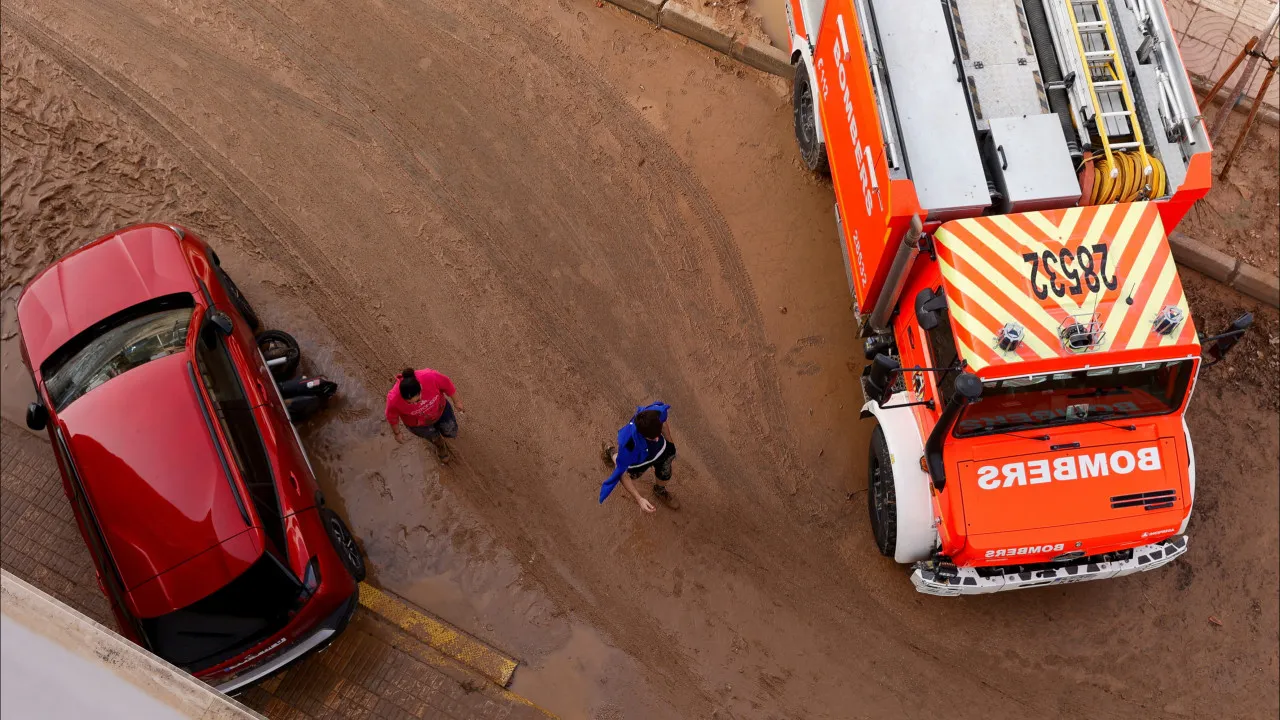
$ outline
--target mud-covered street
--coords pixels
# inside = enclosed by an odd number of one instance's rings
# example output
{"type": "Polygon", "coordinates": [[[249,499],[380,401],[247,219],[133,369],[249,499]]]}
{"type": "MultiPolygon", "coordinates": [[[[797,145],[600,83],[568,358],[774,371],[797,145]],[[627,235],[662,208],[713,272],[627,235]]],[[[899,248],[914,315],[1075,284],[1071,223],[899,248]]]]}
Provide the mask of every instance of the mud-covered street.
{"type": "Polygon", "coordinates": [[[794,147],[789,86],[594,0],[472,2],[293,0],[2,0],[2,52],[3,416],[18,423],[31,389],[17,352],[14,305],[24,282],[63,253],[114,228],[141,221],[181,222],[214,246],[266,323],[297,335],[308,368],[340,382],[342,399],[302,431],[329,497],[349,520],[373,566],[370,579],[523,660],[511,690],[566,718],[1004,718],[1263,717],[1280,712],[1277,357],[1276,313],[1188,271],[1183,279],[1201,330],[1216,330],[1243,308],[1259,312],[1258,328],[1225,364],[1202,374],[1188,417],[1200,480],[1188,554],[1166,569],[1110,581],[960,600],[917,595],[904,569],[878,554],[867,530],[866,455],[871,422],[859,420],[861,353],[834,227],[831,186],[804,171],[794,147]],[[654,398],[670,403],[680,510],[644,515],[620,493],[599,506],[600,446],[635,407],[654,398]],[[396,444],[381,414],[391,377],[404,366],[431,366],[452,376],[465,403],[453,462],[442,468],[426,443],[396,444]]]}

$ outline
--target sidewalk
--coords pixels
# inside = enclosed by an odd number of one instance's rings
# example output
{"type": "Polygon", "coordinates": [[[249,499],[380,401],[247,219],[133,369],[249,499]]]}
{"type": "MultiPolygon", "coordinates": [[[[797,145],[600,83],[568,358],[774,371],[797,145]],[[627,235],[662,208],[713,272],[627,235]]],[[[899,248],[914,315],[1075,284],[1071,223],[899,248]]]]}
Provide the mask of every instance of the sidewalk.
{"type": "MultiPolygon", "coordinates": [[[[329,718],[491,720],[539,720],[553,716],[499,686],[508,682],[515,665],[478,641],[386,593],[362,586],[361,605],[348,628],[330,647],[242,694],[236,699],[269,717],[302,720],[329,718]]],[[[0,421],[0,566],[39,589],[113,630],[116,626],[105,598],[95,584],[93,567],[64,494],[56,465],[48,442],[7,421],[0,421]]]]}

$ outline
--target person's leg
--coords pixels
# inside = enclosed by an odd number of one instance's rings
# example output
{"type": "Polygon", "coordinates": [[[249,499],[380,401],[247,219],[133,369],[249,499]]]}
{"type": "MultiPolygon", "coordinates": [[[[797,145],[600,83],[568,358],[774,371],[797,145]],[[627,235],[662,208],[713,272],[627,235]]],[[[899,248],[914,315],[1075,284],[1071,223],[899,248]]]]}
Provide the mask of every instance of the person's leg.
{"type": "Polygon", "coordinates": [[[424,439],[431,440],[438,435],[438,431],[432,426],[405,426],[414,435],[424,439]]]}
{"type": "Polygon", "coordinates": [[[679,501],[667,490],[667,483],[672,479],[672,461],[676,453],[674,444],[668,441],[663,451],[653,464],[656,480],[653,489],[655,496],[674,509],[679,509],[679,501]]]}
{"type": "Polygon", "coordinates": [[[459,426],[452,404],[446,401],[446,407],[440,418],[432,427],[444,437],[452,439],[457,437],[459,426]]]}
{"type": "Polygon", "coordinates": [[[451,450],[445,438],[456,438],[458,433],[458,423],[451,403],[446,400],[446,407],[440,418],[433,426],[437,433],[436,437],[432,440],[436,447],[439,458],[442,463],[447,463],[451,457],[451,450]]]}
{"type": "Polygon", "coordinates": [[[438,456],[442,463],[448,461],[451,456],[449,449],[436,425],[430,426],[406,426],[409,431],[415,435],[431,442],[435,448],[438,456]]]}

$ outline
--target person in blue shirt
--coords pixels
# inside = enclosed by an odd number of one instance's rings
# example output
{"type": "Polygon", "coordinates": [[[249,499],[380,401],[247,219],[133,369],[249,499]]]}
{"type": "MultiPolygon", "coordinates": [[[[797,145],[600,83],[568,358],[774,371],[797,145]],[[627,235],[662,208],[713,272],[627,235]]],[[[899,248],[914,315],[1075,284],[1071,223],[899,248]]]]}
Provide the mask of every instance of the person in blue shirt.
{"type": "Polygon", "coordinates": [[[653,487],[654,495],[672,509],[679,509],[679,503],[665,486],[672,476],[672,461],[676,454],[675,445],[667,438],[666,423],[670,406],[660,401],[638,408],[630,422],[618,431],[616,447],[605,444],[603,458],[606,463],[613,466],[613,473],[603,482],[598,500],[602,504],[620,481],[644,512],[649,513],[656,511],[653,504],[639,494],[633,481],[640,478],[652,466],[657,480],[653,487]]]}

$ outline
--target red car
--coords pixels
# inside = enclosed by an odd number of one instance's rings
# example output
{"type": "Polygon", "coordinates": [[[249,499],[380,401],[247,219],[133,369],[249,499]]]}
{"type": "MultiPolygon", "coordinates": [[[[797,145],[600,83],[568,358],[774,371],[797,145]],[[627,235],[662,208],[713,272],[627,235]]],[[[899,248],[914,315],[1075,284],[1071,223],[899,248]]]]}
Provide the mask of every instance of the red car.
{"type": "Polygon", "coordinates": [[[33,376],[38,398],[28,409],[27,425],[48,431],[78,523],[96,565],[99,585],[110,601],[123,635],[229,694],[263,678],[327,644],[343,630],[354,611],[365,568],[361,553],[343,520],[327,507],[270,371],[254,340],[259,320],[206,243],[179,226],[147,223],[110,233],[61,259],[27,285],[17,304],[23,359],[33,376]]]}

